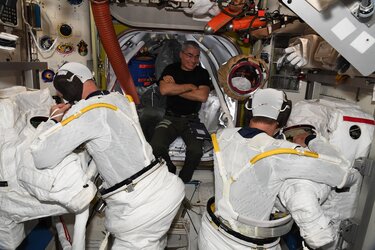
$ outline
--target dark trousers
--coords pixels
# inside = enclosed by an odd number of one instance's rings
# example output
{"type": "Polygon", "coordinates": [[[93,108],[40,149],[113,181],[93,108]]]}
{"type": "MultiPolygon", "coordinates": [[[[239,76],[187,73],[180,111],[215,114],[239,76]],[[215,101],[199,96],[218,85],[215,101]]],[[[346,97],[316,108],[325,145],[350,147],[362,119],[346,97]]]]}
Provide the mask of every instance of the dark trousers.
{"type": "Polygon", "coordinates": [[[196,139],[190,130],[189,126],[189,122],[194,120],[199,121],[198,115],[194,115],[185,117],[178,117],[166,115],[162,121],[157,125],[155,129],[154,134],[150,143],[153,149],[153,152],[156,157],[161,157],[165,159],[168,166],[170,172],[175,173],[176,169],[169,156],[169,147],[172,142],[180,135],[186,145],[185,160],[183,167],[179,174],[179,176],[183,181],[185,183],[190,181],[197,166],[199,165],[203,152],[202,145],[203,147],[203,140],[196,139]]]}

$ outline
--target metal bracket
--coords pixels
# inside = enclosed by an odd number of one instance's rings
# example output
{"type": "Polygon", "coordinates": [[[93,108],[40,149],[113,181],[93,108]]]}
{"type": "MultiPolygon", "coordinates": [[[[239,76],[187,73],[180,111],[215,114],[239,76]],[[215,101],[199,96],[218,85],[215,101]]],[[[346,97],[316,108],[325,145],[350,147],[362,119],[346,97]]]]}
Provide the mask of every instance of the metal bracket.
{"type": "Polygon", "coordinates": [[[358,170],[361,174],[363,176],[370,176],[371,174],[371,172],[374,167],[374,160],[372,159],[361,157],[359,158],[357,158],[354,162],[353,167],[358,170]]]}
{"type": "Polygon", "coordinates": [[[134,191],[134,185],[136,184],[131,183],[128,185],[126,185],[128,186],[124,189],[129,193],[134,191]]]}

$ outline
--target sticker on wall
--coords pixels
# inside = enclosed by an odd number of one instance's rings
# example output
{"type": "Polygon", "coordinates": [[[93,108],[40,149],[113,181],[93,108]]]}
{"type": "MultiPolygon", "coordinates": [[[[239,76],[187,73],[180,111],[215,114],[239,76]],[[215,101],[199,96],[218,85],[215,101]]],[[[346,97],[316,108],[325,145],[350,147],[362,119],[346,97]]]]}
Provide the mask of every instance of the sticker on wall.
{"type": "Polygon", "coordinates": [[[68,3],[71,5],[79,5],[84,1],[82,0],[68,0],[68,3]]]}
{"type": "Polygon", "coordinates": [[[72,34],[72,27],[69,25],[65,23],[64,23],[60,25],[59,25],[58,29],[59,33],[60,36],[64,38],[69,38],[72,34]]]}
{"type": "Polygon", "coordinates": [[[82,56],[86,56],[88,53],[88,44],[83,40],[81,40],[77,45],[78,49],[78,53],[82,56]]]}
{"type": "Polygon", "coordinates": [[[65,55],[71,54],[74,50],[73,44],[71,43],[60,43],[57,47],[56,49],[58,53],[65,55]]]}
{"type": "Polygon", "coordinates": [[[44,70],[41,74],[42,80],[45,82],[52,82],[54,78],[55,73],[54,72],[54,71],[50,69],[48,69],[44,70]]]}
{"type": "Polygon", "coordinates": [[[47,35],[42,36],[39,40],[39,44],[42,49],[47,50],[53,45],[54,39],[53,39],[49,36],[47,35]]]}

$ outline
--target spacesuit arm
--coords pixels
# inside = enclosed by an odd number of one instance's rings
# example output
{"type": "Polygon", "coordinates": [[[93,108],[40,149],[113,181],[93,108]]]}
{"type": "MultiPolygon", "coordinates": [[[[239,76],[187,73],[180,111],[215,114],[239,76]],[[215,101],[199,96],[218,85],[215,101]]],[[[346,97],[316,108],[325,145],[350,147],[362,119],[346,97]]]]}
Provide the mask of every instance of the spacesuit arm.
{"type": "Polygon", "coordinates": [[[346,180],[346,181],[342,186],[342,187],[346,186],[350,186],[354,184],[357,181],[355,172],[357,172],[357,170],[353,169],[349,161],[344,158],[334,146],[328,143],[326,139],[323,137],[319,137],[315,139],[314,139],[309,142],[308,147],[313,151],[317,152],[321,152],[332,157],[340,158],[344,162],[344,166],[349,169],[348,170],[346,180]]]}
{"type": "Polygon", "coordinates": [[[318,136],[313,139],[309,141],[307,147],[308,145],[309,150],[313,151],[314,152],[320,152],[326,154],[324,155],[329,155],[333,157],[342,158],[344,158],[339,154],[338,150],[335,149],[333,145],[329,144],[327,140],[324,137],[318,136]]]}
{"type": "Polygon", "coordinates": [[[335,240],[336,234],[330,223],[330,218],[325,215],[320,203],[322,203],[330,191],[328,186],[305,180],[296,180],[292,179],[285,181],[279,192],[279,197],[282,203],[288,210],[299,227],[301,235],[309,246],[315,249],[325,245],[335,240]]]}
{"type": "Polygon", "coordinates": [[[322,144],[317,137],[308,144],[316,143],[315,151],[319,154],[319,158],[314,158],[295,155],[280,155],[273,158],[275,166],[275,173],[281,180],[292,179],[305,179],[326,184],[333,187],[343,187],[347,182],[350,175],[350,163],[339,156],[337,152],[333,155],[334,149],[330,149],[330,151],[321,151],[324,150],[328,150],[329,144],[322,144]],[[332,154],[328,156],[328,152],[332,152],[332,154]]]}
{"type": "MultiPolygon", "coordinates": [[[[99,137],[103,134],[105,129],[101,120],[102,115],[103,117],[102,111],[98,110],[94,110],[89,112],[77,119],[58,129],[53,133],[45,137],[41,134],[33,141],[30,147],[35,166],[40,169],[51,168],[55,166],[63,160],[66,156],[83,143],[95,138],[99,137]]],[[[53,126],[60,126],[59,122],[53,126]]],[[[103,141],[103,147],[107,144],[103,141]]]]}

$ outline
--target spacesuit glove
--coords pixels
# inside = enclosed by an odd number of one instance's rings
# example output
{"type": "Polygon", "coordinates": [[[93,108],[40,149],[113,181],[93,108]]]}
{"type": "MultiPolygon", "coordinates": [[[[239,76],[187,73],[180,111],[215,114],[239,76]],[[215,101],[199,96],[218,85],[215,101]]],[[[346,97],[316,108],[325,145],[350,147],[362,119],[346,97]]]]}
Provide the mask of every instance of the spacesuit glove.
{"type": "Polygon", "coordinates": [[[286,59],[287,54],[285,54],[279,58],[276,63],[276,67],[278,71],[279,70],[284,66],[285,62],[285,57],[286,59]]]}
{"type": "Polygon", "coordinates": [[[198,16],[204,15],[208,13],[209,11],[213,6],[215,2],[212,2],[208,0],[195,0],[193,6],[192,6],[189,8],[185,8],[182,10],[186,13],[191,14],[198,16]]]}
{"type": "Polygon", "coordinates": [[[300,68],[306,65],[307,64],[307,60],[304,58],[301,44],[296,44],[296,45],[286,48],[284,51],[286,55],[286,57],[285,59],[287,63],[289,63],[296,68],[300,68]]]}

